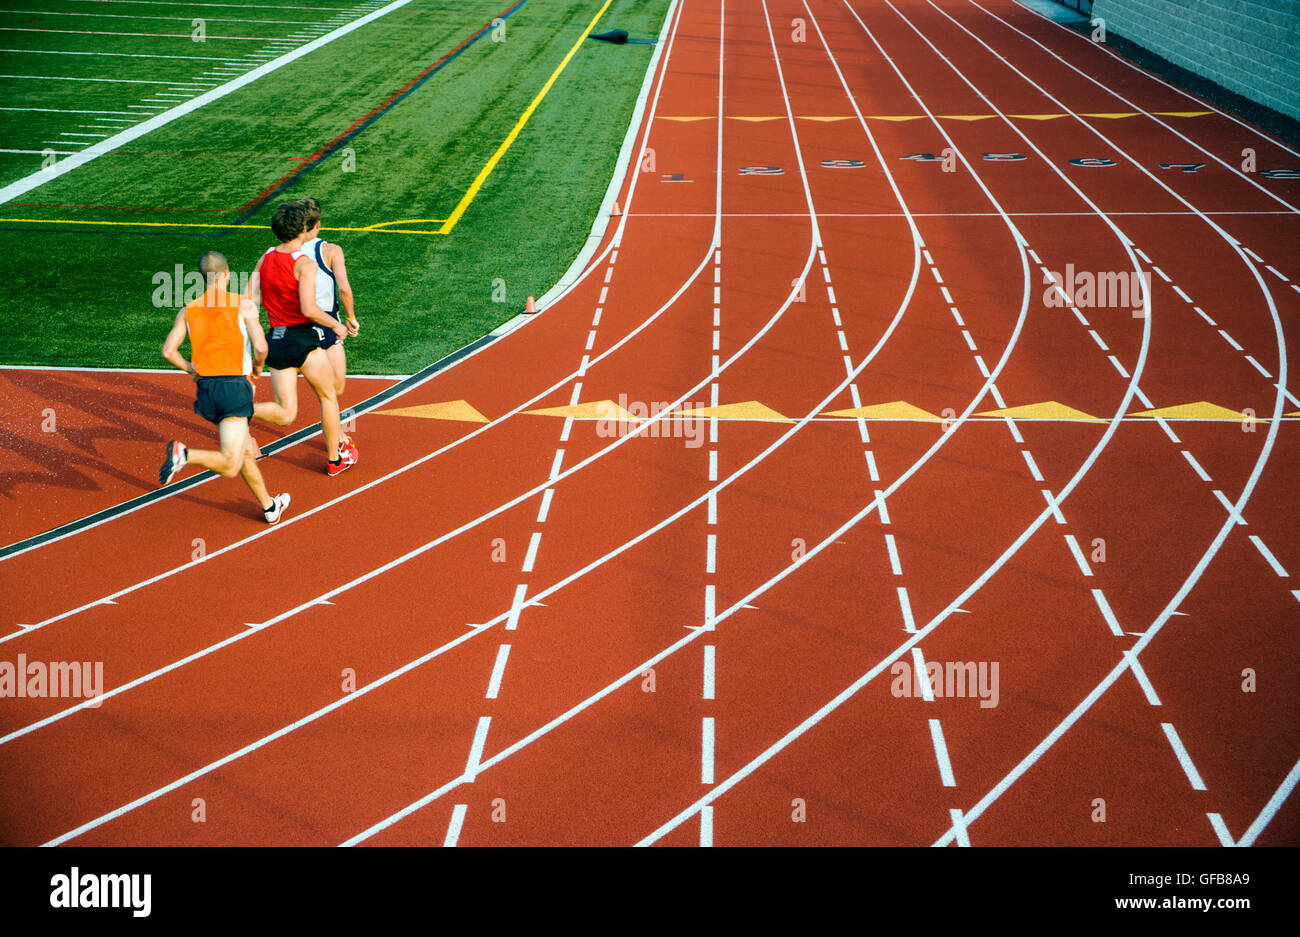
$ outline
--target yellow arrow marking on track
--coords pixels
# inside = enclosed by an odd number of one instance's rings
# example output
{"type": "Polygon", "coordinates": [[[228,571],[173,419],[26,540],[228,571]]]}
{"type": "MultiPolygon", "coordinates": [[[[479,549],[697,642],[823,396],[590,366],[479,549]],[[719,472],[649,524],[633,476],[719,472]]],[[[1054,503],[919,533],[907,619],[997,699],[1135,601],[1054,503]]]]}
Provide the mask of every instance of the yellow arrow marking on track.
{"type": "Polygon", "coordinates": [[[1244,413],[1226,408],[1204,401],[1138,412],[1129,415],[1136,417],[1158,417],[1171,420],[1226,421],[1239,422],[1247,418],[1244,413]]]}
{"type": "Polygon", "coordinates": [[[1107,422],[1084,412],[1055,401],[1044,402],[982,412],[974,415],[981,417],[1009,418],[1027,420],[1067,420],[1102,423],[1107,422]]]}
{"type": "Polygon", "coordinates": [[[672,414],[692,419],[711,418],[735,420],[748,420],[794,422],[785,416],[757,401],[745,402],[709,407],[684,408],[672,414]]]}
{"type": "Polygon", "coordinates": [[[379,414],[383,414],[428,419],[483,423],[488,423],[489,419],[464,400],[446,402],[376,411],[379,414]]]}
{"type": "Polygon", "coordinates": [[[856,408],[826,412],[823,416],[880,420],[907,421],[943,422],[942,418],[904,401],[896,401],[887,403],[864,406],[856,408]]]}
{"type": "Polygon", "coordinates": [[[527,414],[545,416],[578,419],[610,420],[630,422],[641,422],[641,419],[633,415],[611,400],[602,400],[574,405],[526,411],[527,414]]]}

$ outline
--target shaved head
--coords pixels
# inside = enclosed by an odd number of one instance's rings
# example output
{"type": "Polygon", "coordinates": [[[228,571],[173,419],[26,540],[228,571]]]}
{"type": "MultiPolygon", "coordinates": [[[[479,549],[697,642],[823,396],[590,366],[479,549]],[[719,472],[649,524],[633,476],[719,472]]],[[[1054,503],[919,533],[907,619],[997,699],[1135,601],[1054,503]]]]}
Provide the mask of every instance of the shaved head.
{"type": "Polygon", "coordinates": [[[219,252],[209,251],[200,256],[199,269],[204,274],[205,282],[209,285],[214,284],[222,273],[228,273],[229,269],[226,257],[219,252]]]}

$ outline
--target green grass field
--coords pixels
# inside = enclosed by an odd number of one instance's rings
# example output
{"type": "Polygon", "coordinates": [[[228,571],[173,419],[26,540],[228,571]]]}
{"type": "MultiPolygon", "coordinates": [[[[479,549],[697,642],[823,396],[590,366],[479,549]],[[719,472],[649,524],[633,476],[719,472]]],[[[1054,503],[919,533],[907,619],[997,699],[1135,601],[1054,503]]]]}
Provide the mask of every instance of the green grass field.
{"type": "MultiPolygon", "coordinates": [[[[353,373],[407,374],[493,329],[555,283],[583,245],[611,175],[654,46],[584,42],[449,234],[331,231],[422,218],[398,230],[437,232],[602,6],[603,0],[529,0],[325,159],[304,162],[512,6],[509,0],[415,0],[238,90],[0,205],[0,276],[12,295],[0,363],[126,367],[163,367],[158,350],[176,309],[155,306],[160,274],[193,269],[202,250],[226,253],[234,272],[249,271],[273,240],[268,221],[274,204],[312,194],[323,203],[325,237],[344,245],[363,332],[347,345],[353,373]],[[304,165],[311,168],[281,193],[248,210],[258,194],[304,165]]],[[[381,8],[385,4],[259,0],[255,3],[78,3],[62,0],[9,0],[0,23],[0,76],[0,93],[0,187],[39,171],[53,149],[56,160],[253,68],[290,47],[271,45],[294,35],[298,45],[339,24],[381,8]],[[190,38],[198,17],[205,17],[206,42],[190,38]]],[[[657,37],[669,0],[613,0],[594,31],[619,27],[641,37],[657,37]]]]}

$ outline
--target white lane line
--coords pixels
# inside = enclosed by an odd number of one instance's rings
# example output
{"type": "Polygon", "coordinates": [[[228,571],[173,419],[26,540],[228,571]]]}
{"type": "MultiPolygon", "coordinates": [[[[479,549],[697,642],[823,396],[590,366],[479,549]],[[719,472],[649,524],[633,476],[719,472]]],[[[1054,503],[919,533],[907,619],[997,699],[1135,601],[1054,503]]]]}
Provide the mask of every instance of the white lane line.
{"type": "Polygon", "coordinates": [[[1253,846],[1259,835],[1276,814],[1282,805],[1294,790],[1300,778],[1300,761],[1297,761],[1282,783],[1238,842],[1239,846],[1247,847],[1253,846]]]}
{"type": "Polygon", "coordinates": [[[1260,373],[1267,379],[1272,380],[1272,374],[1267,370],[1251,355],[1245,355],[1245,359],[1260,373]]]}
{"type": "Polygon", "coordinates": [[[517,585],[512,604],[507,617],[505,628],[509,631],[517,630],[518,622],[524,603],[527,585],[522,583],[517,585]]]}
{"type": "Polygon", "coordinates": [[[1004,417],[1005,423],[1014,441],[1018,444],[1024,445],[1025,441],[1018,429],[1013,418],[1009,417],[1004,417]]]}
{"type": "Polygon", "coordinates": [[[1147,677],[1140,663],[1137,655],[1133,653],[1131,649],[1125,649],[1123,653],[1130,669],[1143,691],[1149,704],[1153,706],[1161,706],[1162,704],[1153,686],[1147,677]]]}
{"type": "Polygon", "coordinates": [[[1108,347],[1097,332],[1093,329],[1089,329],[1089,334],[1102,351],[1109,351],[1108,347]]]}
{"type": "Polygon", "coordinates": [[[1272,273],[1285,282],[1290,282],[1288,277],[1287,277],[1274,267],[1266,264],[1265,269],[1272,273]]]}
{"type": "Polygon", "coordinates": [[[1255,535],[1249,535],[1249,539],[1280,578],[1289,578],[1288,572],[1283,568],[1274,555],[1267,547],[1259,537],[1255,535]]]}
{"type": "Polygon", "coordinates": [[[468,804],[456,804],[453,809],[452,814],[443,844],[444,847],[453,847],[457,845],[467,811],[468,804]]]}
{"type": "Polygon", "coordinates": [[[1182,288],[1177,285],[1173,285],[1173,289],[1186,303],[1193,304],[1191,299],[1182,288]]]}
{"type": "Polygon", "coordinates": [[[1237,844],[1233,839],[1225,823],[1220,814],[1211,812],[1207,813],[1207,817],[1219,839],[1221,845],[1225,847],[1235,847],[1237,844]]]}
{"type": "Polygon", "coordinates": [[[1236,342],[1224,329],[1218,329],[1219,333],[1236,351],[1244,351],[1243,347],[1236,342]]]}
{"type": "Polygon", "coordinates": [[[941,277],[940,273],[936,267],[931,266],[930,268],[931,272],[935,279],[936,283],[941,284],[944,282],[941,277]]]}
{"type": "Polygon", "coordinates": [[[888,512],[884,492],[878,490],[874,490],[874,494],[882,525],[890,525],[891,521],[888,512]]]}
{"type": "Polygon", "coordinates": [[[873,454],[871,450],[865,450],[864,453],[868,467],[870,480],[874,482],[879,482],[880,478],[873,454]]]}
{"type": "Polygon", "coordinates": [[[828,285],[827,290],[829,302],[832,304],[836,304],[837,302],[833,287],[829,286],[828,285]]]}
{"type": "MultiPolygon", "coordinates": [[[[1166,434],[1173,444],[1181,446],[1181,441],[1169,425],[1168,421],[1161,417],[1155,417],[1154,420],[1166,434]]],[[[1151,409],[1150,405],[1148,403],[1148,408],[1151,409]]]]}
{"type": "Polygon", "coordinates": [[[703,651],[703,676],[702,699],[707,700],[715,700],[716,654],[714,645],[705,645],[703,651]]]}
{"type": "Polygon", "coordinates": [[[549,477],[550,482],[558,479],[565,451],[563,448],[556,450],[553,461],[549,477]]]}
{"type": "Polygon", "coordinates": [[[1113,355],[1109,355],[1108,358],[1112,364],[1121,375],[1121,376],[1127,380],[1131,377],[1129,373],[1124,368],[1117,358],[1113,355]]]}
{"type": "Polygon", "coordinates": [[[708,583],[705,587],[705,598],[704,621],[703,630],[710,631],[714,630],[716,625],[716,586],[708,583]]]}
{"type": "Polygon", "coordinates": [[[710,533],[706,539],[706,574],[716,574],[716,534],[710,533]]]}
{"type": "Polygon", "coordinates": [[[1172,724],[1167,722],[1160,724],[1179,762],[1186,774],[1194,790],[1205,791],[1206,787],[1176,731],[1172,724]]]}
{"type": "Polygon", "coordinates": [[[1212,327],[1217,327],[1217,323],[1211,317],[1206,314],[1202,308],[1198,306],[1193,306],[1194,310],[1212,327]]]}
{"type": "Polygon", "coordinates": [[[478,772],[490,725],[491,717],[483,716],[478,720],[463,778],[466,782],[473,782],[478,772]]]}
{"type": "Polygon", "coordinates": [[[506,644],[500,644],[492,671],[485,699],[497,699],[509,653],[512,645],[506,644]]]}
{"type": "Polygon", "coordinates": [[[1235,523],[1240,526],[1246,526],[1247,523],[1241,515],[1234,504],[1218,489],[1213,489],[1215,495],[1227,511],[1230,517],[1234,519],[1235,523]]]}
{"type": "Polygon", "coordinates": [[[713,846],[713,808],[710,806],[701,810],[700,844],[701,848],[708,848],[713,846]]]}
{"type": "Polygon", "coordinates": [[[1194,457],[1190,451],[1183,449],[1182,453],[1198,476],[1205,482],[1212,482],[1211,477],[1207,474],[1194,457]]]}
{"type": "Polygon", "coordinates": [[[1074,558],[1082,573],[1086,577],[1092,577],[1093,573],[1087,562],[1074,535],[1066,533],[1064,538],[1074,558]]]}
{"type": "Polygon", "coordinates": [[[943,786],[948,787],[955,787],[956,785],[943,733],[938,719],[931,718],[928,721],[943,786]]]}
{"type": "Polygon", "coordinates": [[[935,697],[929,679],[926,663],[919,647],[912,647],[911,654],[913,659],[914,675],[914,683],[920,687],[923,700],[929,702],[935,702],[935,697]]]}
{"type": "Polygon", "coordinates": [[[897,592],[904,623],[904,630],[910,633],[915,633],[916,629],[909,597],[906,587],[898,586],[897,592]]]}
{"type": "Polygon", "coordinates": [[[701,784],[710,785],[714,783],[714,735],[715,729],[713,717],[703,717],[701,732],[701,784]]]}
{"type": "Polygon", "coordinates": [[[962,811],[957,808],[950,808],[949,812],[956,843],[958,847],[970,847],[971,845],[968,835],[967,829],[962,811]]]}
{"type": "Polygon", "coordinates": [[[0,204],[6,203],[58,176],[80,167],[204,106],[234,92],[340,38],[409,4],[413,0],[394,0],[386,5],[303,45],[299,46],[237,78],[92,146],[45,169],[39,170],[0,189],[0,204]]]}
{"type": "Polygon", "coordinates": [[[1029,450],[1025,449],[1020,451],[1024,459],[1034,480],[1041,483],[1045,480],[1037,466],[1033,457],[1029,450]]]}
{"type": "Polygon", "coordinates": [[[525,559],[521,571],[525,573],[532,572],[540,544],[542,533],[538,531],[532,534],[530,540],[525,559]]]}
{"type": "Polygon", "coordinates": [[[1153,265],[1152,270],[1156,273],[1167,283],[1172,282],[1170,277],[1159,267],[1153,265]]]}
{"type": "Polygon", "coordinates": [[[950,292],[946,286],[941,286],[941,291],[945,299],[945,302],[951,306],[954,302],[950,292]]]}
{"type": "Polygon", "coordinates": [[[984,360],[980,355],[977,354],[973,356],[979,370],[986,380],[990,378],[990,373],[984,360]]]}
{"type": "Polygon", "coordinates": [[[977,346],[968,330],[962,328],[961,333],[967,344],[969,349],[973,352],[978,350],[977,346]]]}
{"type": "Polygon", "coordinates": [[[1060,510],[1056,500],[1053,496],[1051,491],[1044,489],[1040,489],[1055,521],[1059,525],[1063,525],[1067,523],[1060,510]]]}
{"type": "Polygon", "coordinates": [[[544,523],[547,518],[555,489],[547,489],[543,496],[543,500],[536,519],[537,524],[544,523]]]}
{"type": "Polygon", "coordinates": [[[1122,637],[1123,632],[1110,606],[1101,589],[1093,588],[1091,592],[1098,606],[1110,629],[1115,636],[1122,637]]]}
{"type": "Polygon", "coordinates": [[[956,306],[950,306],[950,311],[959,327],[964,327],[966,326],[956,306]]]}
{"type": "Polygon", "coordinates": [[[899,557],[893,534],[886,534],[884,537],[889,554],[891,569],[894,575],[902,575],[902,572],[899,557]]]}

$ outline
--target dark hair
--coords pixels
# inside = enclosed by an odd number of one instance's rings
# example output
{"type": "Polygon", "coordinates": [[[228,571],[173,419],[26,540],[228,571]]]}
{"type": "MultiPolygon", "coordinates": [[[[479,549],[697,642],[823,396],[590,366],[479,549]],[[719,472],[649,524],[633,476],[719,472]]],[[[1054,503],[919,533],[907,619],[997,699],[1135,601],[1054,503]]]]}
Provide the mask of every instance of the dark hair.
{"type": "Polygon", "coordinates": [[[299,201],[307,211],[305,230],[309,230],[321,221],[321,207],[319,201],[312,197],[306,197],[299,201]]]}
{"type": "Polygon", "coordinates": [[[275,235],[281,243],[290,241],[302,234],[307,226],[307,209],[299,202],[288,202],[281,204],[275,208],[271,221],[271,227],[275,235]]]}

